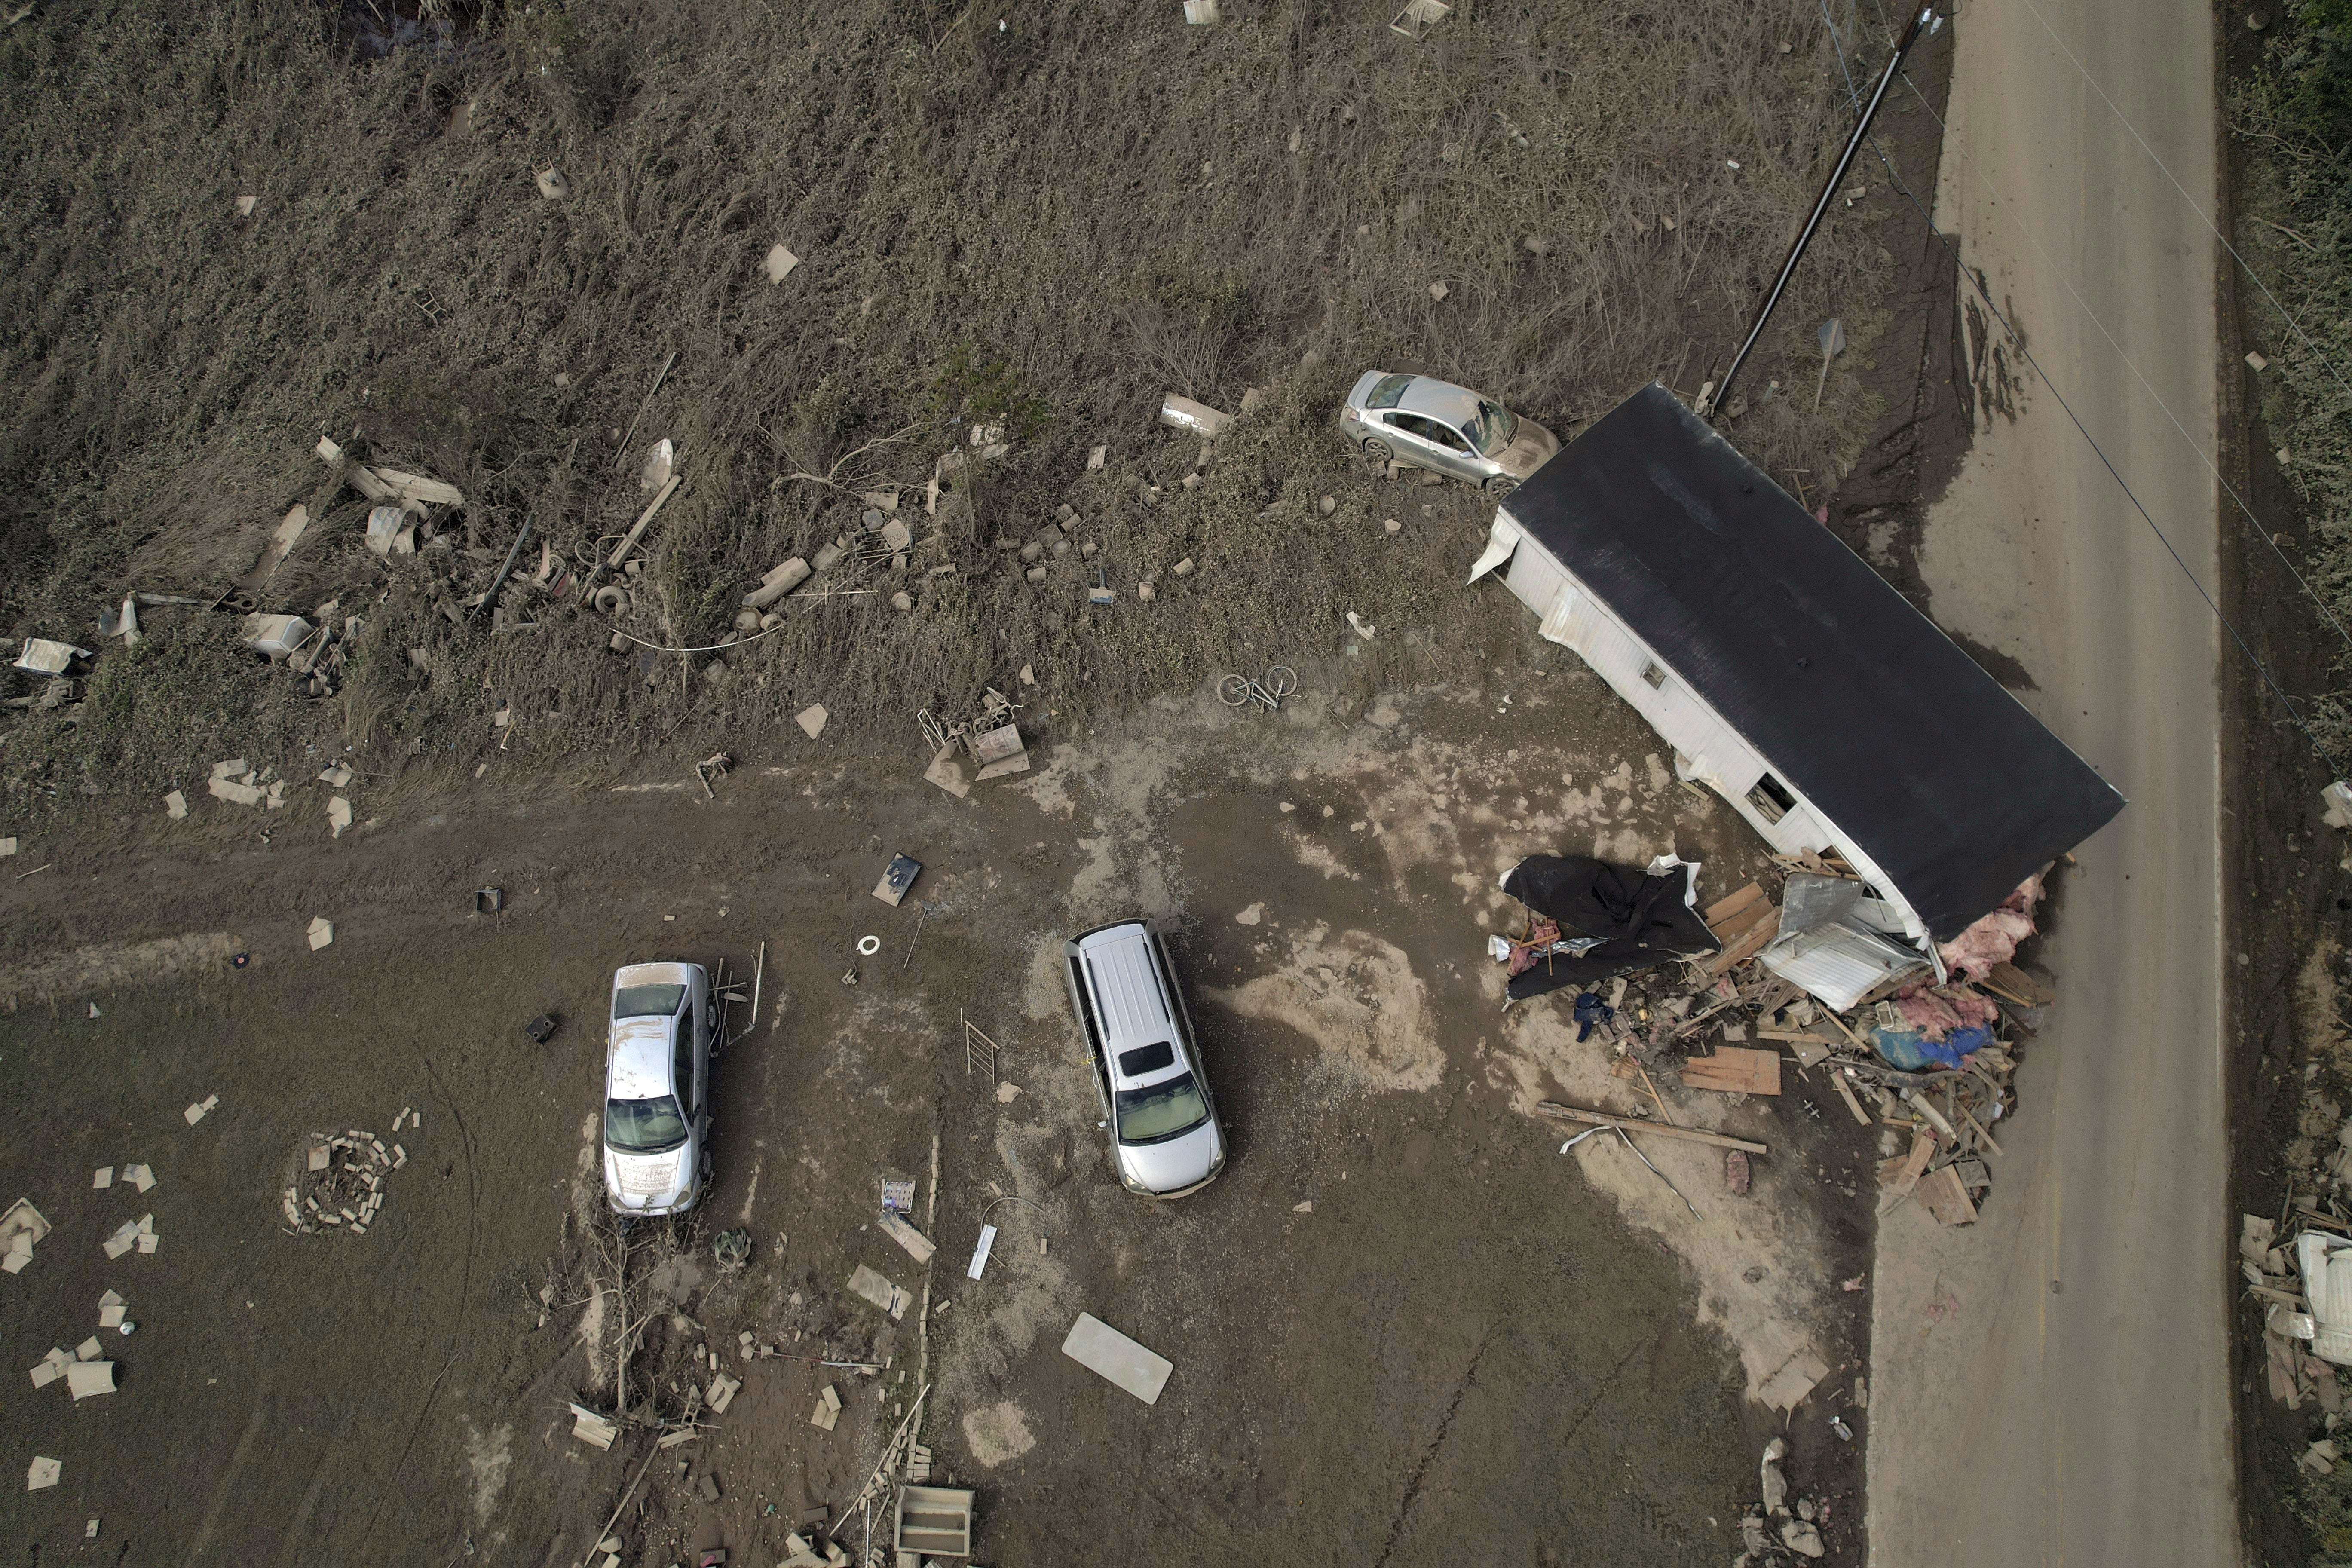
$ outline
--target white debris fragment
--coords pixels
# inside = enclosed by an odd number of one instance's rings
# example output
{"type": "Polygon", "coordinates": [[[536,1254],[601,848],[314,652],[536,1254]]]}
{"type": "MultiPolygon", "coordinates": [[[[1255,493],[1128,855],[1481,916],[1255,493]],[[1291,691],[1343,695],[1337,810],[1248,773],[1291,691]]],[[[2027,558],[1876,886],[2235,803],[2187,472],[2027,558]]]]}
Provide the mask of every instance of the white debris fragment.
{"type": "Polygon", "coordinates": [[[43,1489],[58,1484],[62,1469],[62,1461],[52,1458],[36,1457],[31,1462],[28,1469],[27,1490],[43,1489]]]}
{"type": "Polygon", "coordinates": [[[318,952],[332,942],[334,936],[333,923],[323,917],[314,917],[308,929],[307,941],[311,951],[318,952]]]}
{"type": "Polygon", "coordinates": [[[79,1361],[66,1369],[66,1381],[74,1400],[116,1393],[113,1378],[115,1363],[107,1360],[88,1359],[79,1361]]]}
{"type": "Polygon", "coordinates": [[[110,1166],[98,1168],[94,1173],[92,1190],[102,1190],[111,1187],[114,1176],[114,1168],[110,1166]]]}

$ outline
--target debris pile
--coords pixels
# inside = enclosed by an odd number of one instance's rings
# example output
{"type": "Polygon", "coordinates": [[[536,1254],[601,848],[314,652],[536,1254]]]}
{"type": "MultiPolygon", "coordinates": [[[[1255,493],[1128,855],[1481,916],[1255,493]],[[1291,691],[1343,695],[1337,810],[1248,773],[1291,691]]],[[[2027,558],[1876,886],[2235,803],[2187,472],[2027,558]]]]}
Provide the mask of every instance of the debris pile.
{"type": "Polygon", "coordinates": [[[2280,1216],[2242,1215],[2238,1245],[2240,1270],[2263,1327],[2268,1394],[2293,1412],[2315,1405],[2325,1429],[2298,1461],[2316,1475],[2327,1475],[2342,1459],[2332,1440],[2347,1420],[2347,1397],[2337,1367],[2352,1366],[2352,1122],[2336,1101],[2315,1091],[2306,1092],[2299,1138],[2290,1144],[2284,1162],[2289,1184],[2280,1216]]]}
{"type": "MultiPolygon", "coordinates": [[[[1764,1097],[1780,1095],[1789,1057],[1801,1076],[1822,1070],[1857,1124],[1881,1130],[1881,1215],[1914,1196],[1944,1226],[1972,1224],[2001,1151],[1991,1128],[2015,1109],[2011,1081],[2021,1044],[2032,1037],[2055,994],[2011,962],[2042,890],[2037,875],[2007,903],[1942,950],[1945,979],[1924,951],[1887,933],[1895,923],[1860,878],[1835,858],[1783,858],[1780,900],[1753,882],[1700,911],[1696,909],[1696,868],[1665,858],[1643,870],[1565,858],[1530,857],[1503,884],[1527,909],[1519,931],[1488,938],[1489,955],[1509,966],[1511,1001],[1570,987],[1579,1040],[1598,1039],[1613,1053],[1612,1075],[1633,1087],[1636,1128],[1672,1121],[1659,1086],[1764,1097]],[[1707,941],[1695,945],[1681,931],[1703,922],[1707,941]]],[[[1559,1109],[1553,1115],[1605,1124],[1619,1118],[1559,1109]]]]}
{"type": "Polygon", "coordinates": [[[291,1232],[303,1235],[331,1229],[363,1235],[382,1206],[385,1175],[405,1164],[406,1151],[396,1143],[388,1148],[382,1140],[364,1131],[353,1130],[342,1135],[311,1134],[294,1183],[281,1190],[283,1216],[291,1232]]]}
{"type": "Polygon", "coordinates": [[[1831,1521],[1831,1504],[1800,1493],[1792,1499],[1780,1464],[1786,1454],[1786,1441],[1776,1436],[1766,1446],[1760,1465],[1762,1502],[1750,1508],[1740,1521],[1743,1552],[1734,1563],[1734,1568],[1784,1568],[1799,1560],[1822,1559],[1827,1551],[1822,1527],[1831,1521]]]}

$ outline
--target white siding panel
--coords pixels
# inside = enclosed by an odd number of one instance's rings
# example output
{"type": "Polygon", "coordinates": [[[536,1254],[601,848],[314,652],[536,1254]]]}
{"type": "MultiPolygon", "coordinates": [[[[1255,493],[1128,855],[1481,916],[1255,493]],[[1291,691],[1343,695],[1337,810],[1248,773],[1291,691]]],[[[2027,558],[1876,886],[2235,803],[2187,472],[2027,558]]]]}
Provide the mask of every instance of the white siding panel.
{"type": "Polygon", "coordinates": [[[1549,616],[1563,585],[1569,581],[1568,574],[1549,553],[1529,541],[1516,551],[1503,579],[1513,593],[1540,618],[1549,616]]]}

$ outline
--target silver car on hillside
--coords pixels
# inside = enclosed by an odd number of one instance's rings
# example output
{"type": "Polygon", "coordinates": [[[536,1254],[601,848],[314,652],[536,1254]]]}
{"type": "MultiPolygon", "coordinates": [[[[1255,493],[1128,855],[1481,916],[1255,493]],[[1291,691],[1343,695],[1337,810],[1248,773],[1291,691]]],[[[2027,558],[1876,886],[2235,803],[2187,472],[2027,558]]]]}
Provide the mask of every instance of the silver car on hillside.
{"type": "Polygon", "coordinates": [[[1086,1044],[1117,1173],[1129,1192],[1171,1200],[1196,1192],[1216,1177],[1225,1162],[1226,1145],[1193,1040],[1191,1023],[1164,942],[1151,921],[1132,919],[1092,930],[1065,943],[1066,974],[1086,1044]]]}
{"type": "Polygon", "coordinates": [[[1560,449],[1560,443],[1549,430],[1469,389],[1426,376],[1370,370],[1352,387],[1339,416],[1342,433],[1368,457],[1381,462],[1394,461],[1470,481],[1496,495],[1508,494],[1560,449]]]}
{"type": "Polygon", "coordinates": [[[709,1072],[717,1015],[706,970],[693,963],[642,963],[620,968],[614,977],[605,1068],[604,1173],[612,1210],[625,1219],[683,1214],[693,1206],[708,1185],[707,1138],[709,1120],[709,1072]]]}

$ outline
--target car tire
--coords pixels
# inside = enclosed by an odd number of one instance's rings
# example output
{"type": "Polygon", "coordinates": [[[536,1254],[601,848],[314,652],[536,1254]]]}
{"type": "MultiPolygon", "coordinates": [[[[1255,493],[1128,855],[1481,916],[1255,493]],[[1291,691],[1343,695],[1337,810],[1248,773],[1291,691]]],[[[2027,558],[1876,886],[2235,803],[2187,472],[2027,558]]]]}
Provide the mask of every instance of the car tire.
{"type": "Polygon", "coordinates": [[[1517,479],[1507,475],[1491,477],[1483,483],[1482,488],[1486,494],[1498,500],[1507,497],[1518,488],[1520,481],[1517,479]]]}
{"type": "Polygon", "coordinates": [[[1385,443],[1377,439],[1368,439],[1362,444],[1361,450],[1364,457],[1378,465],[1384,465],[1393,460],[1393,450],[1385,443]]]}

